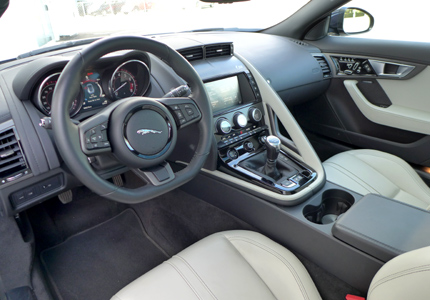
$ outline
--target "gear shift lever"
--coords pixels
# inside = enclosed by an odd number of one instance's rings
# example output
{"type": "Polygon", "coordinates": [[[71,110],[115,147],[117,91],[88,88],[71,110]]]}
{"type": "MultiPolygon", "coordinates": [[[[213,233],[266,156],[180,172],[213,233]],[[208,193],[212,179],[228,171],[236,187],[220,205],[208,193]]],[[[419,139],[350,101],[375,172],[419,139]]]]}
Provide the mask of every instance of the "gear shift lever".
{"type": "Polygon", "coordinates": [[[280,139],[278,137],[270,135],[266,138],[265,142],[267,151],[267,158],[266,163],[263,169],[264,174],[276,180],[281,176],[280,173],[276,167],[276,162],[280,151],[281,143],[280,139]]]}

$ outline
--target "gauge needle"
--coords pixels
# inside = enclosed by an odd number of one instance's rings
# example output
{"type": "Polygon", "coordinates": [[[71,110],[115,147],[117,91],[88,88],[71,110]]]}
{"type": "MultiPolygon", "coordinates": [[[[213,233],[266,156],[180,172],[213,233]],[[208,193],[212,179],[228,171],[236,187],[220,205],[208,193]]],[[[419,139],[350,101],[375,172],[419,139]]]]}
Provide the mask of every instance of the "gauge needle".
{"type": "Polygon", "coordinates": [[[126,82],[124,82],[121,86],[117,88],[114,92],[115,93],[122,88],[128,83],[126,82]]]}

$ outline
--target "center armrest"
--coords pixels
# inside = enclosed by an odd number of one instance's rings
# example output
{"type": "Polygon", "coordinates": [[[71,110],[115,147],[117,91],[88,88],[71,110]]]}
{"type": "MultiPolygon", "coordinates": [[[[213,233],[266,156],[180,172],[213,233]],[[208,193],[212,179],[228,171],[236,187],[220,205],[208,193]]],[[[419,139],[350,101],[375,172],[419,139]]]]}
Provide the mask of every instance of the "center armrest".
{"type": "Polygon", "coordinates": [[[336,221],[332,229],[333,236],[342,241],[385,262],[400,254],[430,245],[430,212],[417,208],[395,200],[372,194],[368,194],[355,204],[343,215],[336,221]]]}

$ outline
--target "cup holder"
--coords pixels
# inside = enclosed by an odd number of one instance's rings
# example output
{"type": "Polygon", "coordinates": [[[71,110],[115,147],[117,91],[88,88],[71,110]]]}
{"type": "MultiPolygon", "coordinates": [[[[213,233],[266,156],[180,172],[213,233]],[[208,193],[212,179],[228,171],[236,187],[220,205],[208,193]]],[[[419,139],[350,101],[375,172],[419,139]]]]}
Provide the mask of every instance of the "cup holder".
{"type": "Polygon", "coordinates": [[[314,223],[319,224],[329,224],[335,222],[338,217],[345,212],[353,205],[355,201],[353,196],[347,192],[343,190],[332,189],[325,191],[322,195],[322,203],[318,206],[308,205],[304,208],[303,213],[306,219],[314,223]]]}

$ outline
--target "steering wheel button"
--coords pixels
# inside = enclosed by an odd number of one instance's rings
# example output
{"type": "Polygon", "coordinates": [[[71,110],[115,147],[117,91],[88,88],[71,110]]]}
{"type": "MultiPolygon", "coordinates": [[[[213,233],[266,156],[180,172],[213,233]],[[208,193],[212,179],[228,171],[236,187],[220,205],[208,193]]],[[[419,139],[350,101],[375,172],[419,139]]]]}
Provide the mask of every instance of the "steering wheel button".
{"type": "Polygon", "coordinates": [[[102,137],[101,141],[103,142],[107,141],[107,132],[106,131],[102,131],[102,133],[101,131],[102,137]]]}
{"type": "Polygon", "coordinates": [[[176,110],[180,110],[180,107],[178,105],[175,105],[171,106],[172,109],[176,111],[176,110]]]}
{"type": "Polygon", "coordinates": [[[92,135],[90,139],[92,143],[97,142],[97,136],[96,135],[92,135]]]}
{"type": "Polygon", "coordinates": [[[180,119],[179,122],[181,125],[185,124],[187,122],[186,119],[180,119]]]}
{"type": "Polygon", "coordinates": [[[91,136],[92,135],[96,134],[97,130],[96,132],[96,128],[92,128],[90,131],[91,136]]]}
{"type": "Polygon", "coordinates": [[[100,142],[97,144],[97,148],[106,148],[110,147],[110,143],[107,141],[103,141],[105,142],[100,142]]]}
{"type": "Polygon", "coordinates": [[[180,119],[184,119],[184,115],[183,114],[180,110],[176,110],[175,112],[176,116],[180,119]]]}
{"type": "Polygon", "coordinates": [[[194,111],[190,108],[186,108],[186,111],[189,116],[190,116],[194,115],[194,111]]]}

